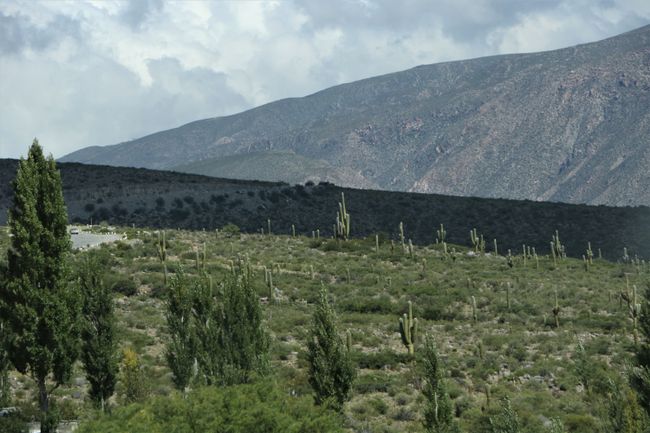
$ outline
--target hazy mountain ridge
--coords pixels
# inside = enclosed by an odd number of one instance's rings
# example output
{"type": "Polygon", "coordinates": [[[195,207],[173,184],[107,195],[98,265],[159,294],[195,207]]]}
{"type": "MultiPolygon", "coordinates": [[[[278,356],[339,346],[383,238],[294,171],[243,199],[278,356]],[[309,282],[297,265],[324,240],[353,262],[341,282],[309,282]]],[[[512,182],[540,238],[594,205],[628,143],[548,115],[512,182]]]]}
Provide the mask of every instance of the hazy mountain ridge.
{"type": "MultiPolygon", "coordinates": [[[[604,256],[611,259],[620,259],[626,246],[631,256],[650,257],[650,207],[610,207],[524,201],[340,188],[330,184],[288,186],[278,183],[221,179],[180,173],[142,169],[87,165],[75,163],[59,163],[70,222],[84,223],[104,221],[125,226],[178,228],[214,230],[232,222],[248,232],[267,231],[267,219],[271,220],[273,233],[289,235],[293,224],[297,233],[309,235],[319,229],[323,237],[331,236],[341,192],[345,192],[347,207],[352,217],[351,232],[354,237],[373,236],[377,233],[396,240],[399,223],[404,222],[406,237],[418,244],[429,244],[435,242],[435,232],[441,222],[445,225],[450,243],[469,244],[469,229],[476,228],[491,246],[492,239],[497,238],[502,253],[520,251],[522,244],[536,247],[539,253],[547,253],[551,236],[557,229],[566,245],[568,254],[579,257],[584,253],[588,242],[592,243],[594,251],[601,249],[604,256]]],[[[11,181],[16,174],[17,160],[0,160],[0,224],[6,224],[7,211],[12,199],[11,181]]]]}
{"type": "Polygon", "coordinates": [[[499,56],[429,65],[333,87],[306,97],[281,100],[236,115],[203,120],[113,146],[85,148],[61,159],[67,161],[166,169],[207,159],[270,151],[288,151],[305,158],[324,161],[342,172],[359,174],[358,180],[348,179],[348,187],[374,185],[382,189],[415,191],[472,196],[517,198],[616,205],[650,204],[650,178],[646,174],[650,153],[650,25],[640,29],[599,42],[548,52],[499,56]]]}

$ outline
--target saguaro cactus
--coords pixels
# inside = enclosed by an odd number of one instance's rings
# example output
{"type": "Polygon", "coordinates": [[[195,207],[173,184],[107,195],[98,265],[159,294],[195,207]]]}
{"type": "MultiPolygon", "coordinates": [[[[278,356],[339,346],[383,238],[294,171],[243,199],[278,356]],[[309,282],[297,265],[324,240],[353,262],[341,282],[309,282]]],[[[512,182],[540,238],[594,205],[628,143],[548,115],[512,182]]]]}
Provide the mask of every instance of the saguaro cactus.
{"type": "Polygon", "coordinates": [[[167,273],[166,258],[167,260],[166,244],[165,231],[163,230],[158,232],[158,243],[157,247],[159,260],[160,260],[163,267],[164,279],[164,286],[167,287],[167,273]]]}
{"type": "Polygon", "coordinates": [[[437,241],[440,242],[440,243],[445,242],[447,233],[444,228],[443,224],[440,224],[440,229],[436,231],[437,237],[437,241]]]}
{"type": "Polygon", "coordinates": [[[342,191],[341,196],[341,200],[339,203],[339,211],[337,212],[336,227],[336,237],[340,239],[347,240],[349,236],[350,230],[350,215],[347,211],[345,201],[344,193],[342,191]]]}
{"type": "Polygon", "coordinates": [[[401,338],[403,344],[407,349],[409,354],[412,355],[414,354],[414,343],[416,338],[417,330],[417,319],[413,319],[412,307],[412,303],[410,300],[408,303],[408,315],[404,313],[403,317],[399,319],[399,327],[401,338]]]}
{"type": "Polygon", "coordinates": [[[559,237],[559,233],[556,229],[555,235],[552,236],[551,249],[554,259],[556,258],[556,257],[560,259],[565,258],[566,253],[564,245],[562,245],[559,237]]]}
{"type": "Polygon", "coordinates": [[[555,327],[559,329],[559,319],[560,309],[558,301],[558,294],[556,289],[554,293],[555,304],[554,308],[552,310],[553,316],[554,314],[555,323],[555,327]]]}
{"type": "Polygon", "coordinates": [[[473,322],[476,323],[477,323],[478,319],[477,313],[477,309],[475,296],[471,296],[472,315],[473,322]]]}
{"type": "Polygon", "coordinates": [[[400,240],[403,252],[404,250],[405,252],[405,240],[404,231],[403,222],[400,221],[399,228],[400,240]]]}
{"type": "Polygon", "coordinates": [[[474,251],[477,253],[481,252],[482,253],[486,252],[485,251],[485,242],[482,234],[480,235],[477,234],[477,230],[475,228],[471,230],[470,231],[470,238],[472,243],[474,247],[474,251]]]}

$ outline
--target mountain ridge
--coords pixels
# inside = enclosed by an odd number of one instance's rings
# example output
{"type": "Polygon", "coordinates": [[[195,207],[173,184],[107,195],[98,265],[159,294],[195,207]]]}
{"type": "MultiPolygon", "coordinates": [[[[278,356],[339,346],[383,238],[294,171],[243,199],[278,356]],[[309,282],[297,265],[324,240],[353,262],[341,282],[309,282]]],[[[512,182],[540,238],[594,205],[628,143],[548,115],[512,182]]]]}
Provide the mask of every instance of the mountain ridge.
{"type": "MultiPolygon", "coordinates": [[[[569,256],[581,257],[590,241],[594,251],[602,250],[603,257],[620,261],[625,247],[630,257],[650,258],[650,208],[644,206],[632,207],[612,207],[502,199],[448,196],[444,195],[344,188],[325,183],[290,186],[282,183],[225,179],[183,173],[136,168],[87,165],[77,163],[58,163],[70,223],[102,223],[126,226],[203,230],[210,231],[232,223],[249,233],[267,231],[269,219],[275,234],[291,234],[293,225],[297,235],[331,237],[341,193],[345,194],[346,206],[351,216],[351,236],[357,238],[366,237],[370,245],[374,245],[374,235],[399,242],[398,227],[403,222],[405,237],[418,245],[434,245],[438,226],[444,224],[448,242],[463,245],[470,244],[469,231],[474,228],[492,245],[492,240],[497,238],[501,254],[520,251],[523,244],[536,248],[539,254],[548,254],[551,237],[558,229],[569,256]]],[[[18,167],[18,160],[0,159],[0,225],[6,224],[7,211],[12,202],[11,182],[18,167]]]]}
{"type": "Polygon", "coordinates": [[[208,159],[265,152],[288,151],[305,158],[326,161],[330,166],[363,177],[345,186],[376,186],[381,189],[461,195],[616,205],[650,204],[650,184],[642,167],[650,161],[650,152],[644,144],[650,135],[650,25],[597,42],[537,53],[499,55],[427,65],[331,87],[300,98],[287,98],[232,115],[201,120],[112,146],[81,149],[60,160],[166,169],[208,159]]]}

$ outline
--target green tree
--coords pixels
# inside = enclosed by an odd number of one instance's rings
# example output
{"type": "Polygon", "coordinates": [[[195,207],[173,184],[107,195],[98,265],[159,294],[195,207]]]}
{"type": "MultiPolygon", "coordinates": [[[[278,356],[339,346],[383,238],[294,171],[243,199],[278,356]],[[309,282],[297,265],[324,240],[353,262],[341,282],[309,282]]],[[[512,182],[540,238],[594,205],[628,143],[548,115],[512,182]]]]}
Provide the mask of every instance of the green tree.
{"type": "Polygon", "coordinates": [[[131,403],[144,401],[149,395],[149,388],[147,385],[145,375],[141,363],[137,354],[132,348],[127,348],[123,350],[123,355],[121,368],[122,372],[122,383],[124,390],[124,398],[127,403],[131,403]]]}
{"type": "Polygon", "coordinates": [[[240,266],[231,274],[225,277],[224,281],[214,290],[210,278],[202,279],[196,287],[193,306],[198,366],[207,384],[230,385],[250,382],[254,374],[264,373],[267,368],[268,362],[269,338],[262,324],[262,311],[258,296],[251,284],[248,272],[240,266]]]}
{"type": "Polygon", "coordinates": [[[309,365],[308,380],[314,392],[315,401],[317,405],[328,405],[338,410],[342,409],[344,402],[348,400],[353,382],[356,374],[350,355],[336,328],[336,316],[328,301],[326,291],[322,288],[313,317],[310,338],[307,344],[307,357],[309,365]]]}
{"type": "Polygon", "coordinates": [[[83,263],[78,277],[83,300],[82,313],[83,317],[81,357],[90,387],[89,392],[90,397],[103,411],[107,401],[114,392],[117,379],[118,361],[115,332],[115,322],[112,292],[104,284],[102,278],[102,264],[92,252],[83,263]]]}
{"type": "Polygon", "coordinates": [[[170,337],[165,353],[168,365],[172,371],[172,379],[177,389],[183,391],[188,385],[192,377],[193,369],[196,356],[196,352],[193,335],[192,300],[192,294],[189,288],[189,282],[183,271],[178,271],[171,280],[167,296],[166,311],[167,324],[170,337]]]}
{"type": "Polygon", "coordinates": [[[68,281],[67,257],[70,250],[70,240],[67,231],[67,214],[64,202],[60,175],[51,156],[46,158],[40,145],[34,140],[26,159],[21,159],[13,185],[13,204],[9,211],[8,223],[12,237],[7,256],[7,267],[4,283],[0,288],[0,317],[4,318],[11,334],[8,352],[12,363],[17,370],[32,377],[36,380],[41,418],[41,431],[45,433],[53,431],[56,424],[55,414],[50,405],[50,395],[55,388],[69,380],[73,364],[79,353],[79,329],[80,299],[77,288],[68,281]]]}
{"type": "Polygon", "coordinates": [[[422,356],[422,366],[425,383],[422,392],[426,400],[426,404],[423,423],[428,433],[439,433],[458,432],[458,427],[453,419],[452,408],[452,404],[446,389],[442,368],[437,353],[434,341],[430,336],[427,336],[422,356]]]}
{"type": "Polygon", "coordinates": [[[519,419],[517,414],[512,407],[510,399],[506,397],[502,399],[501,408],[501,412],[495,417],[489,419],[491,429],[492,433],[519,433],[520,430],[519,419]]]}
{"type": "Polygon", "coordinates": [[[609,381],[610,388],[607,401],[610,428],[612,432],[623,433],[641,433],[645,431],[646,418],[635,394],[628,386],[620,385],[612,380],[609,381]]]}

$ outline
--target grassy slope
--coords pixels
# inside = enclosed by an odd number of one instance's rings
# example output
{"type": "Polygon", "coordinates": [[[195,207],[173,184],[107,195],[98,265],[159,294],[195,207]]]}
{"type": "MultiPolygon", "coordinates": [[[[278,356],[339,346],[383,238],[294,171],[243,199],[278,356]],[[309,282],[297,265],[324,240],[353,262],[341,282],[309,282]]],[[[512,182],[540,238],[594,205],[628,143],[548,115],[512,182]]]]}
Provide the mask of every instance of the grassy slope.
{"type": "MultiPolygon", "coordinates": [[[[421,331],[434,335],[449,376],[449,387],[464,431],[481,431],[500,396],[510,395],[528,431],[541,431],[543,417],[559,416],[571,431],[592,433],[606,412],[598,393],[585,394],[574,371],[575,347],[582,340],[595,367],[603,366],[601,376],[610,375],[620,378],[632,346],[632,330],[626,307],[619,304],[619,292],[629,283],[645,289],[648,279],[648,267],[597,261],[587,273],[580,260],[567,259],[555,267],[549,258],[539,258],[539,270],[530,260],[526,267],[518,256],[510,269],[503,257],[472,257],[459,246],[454,259],[443,259],[437,247],[415,247],[415,258],[408,257],[399,247],[392,251],[389,242],[383,242],[378,253],[373,251],[374,241],[352,241],[339,246],[333,242],[281,236],[242,235],[231,238],[204,232],[168,231],[170,270],[182,266],[192,274],[194,250],[205,242],[208,254],[208,270],[216,281],[228,269],[230,261],[246,255],[254,266],[256,283],[261,296],[267,295],[262,268],[273,268],[279,303],[263,307],[273,336],[272,349],[273,372],[281,386],[301,394],[308,393],[304,353],[312,305],[322,281],[331,293],[340,316],[340,332],[350,329],[360,370],[352,400],[345,409],[349,431],[402,432],[420,429],[421,403],[418,377],[413,363],[406,358],[398,335],[397,318],[406,310],[407,300],[412,300],[421,331]],[[553,292],[557,290],[561,309],[559,330],[552,326],[553,292]],[[478,322],[473,324],[470,297],[476,297],[478,322]],[[493,404],[488,408],[484,391],[486,384],[490,386],[493,404]],[[506,286],[511,284],[511,308],[507,309],[506,286]]],[[[117,289],[134,282],[139,294],[117,297],[121,345],[133,345],[143,357],[154,393],[168,394],[172,387],[163,352],[165,337],[161,267],[155,255],[155,232],[129,230],[130,241],[106,247],[115,260],[107,278],[117,289]]],[[[17,376],[18,396],[26,397],[30,381],[17,376]]],[[[79,405],[79,400],[71,399],[70,413],[89,416],[79,405]]],[[[74,386],[57,391],[66,399],[84,386],[74,386]]],[[[7,239],[3,233],[1,247],[4,252],[7,239]]]]}

